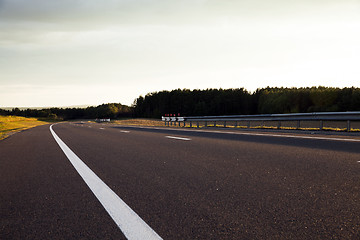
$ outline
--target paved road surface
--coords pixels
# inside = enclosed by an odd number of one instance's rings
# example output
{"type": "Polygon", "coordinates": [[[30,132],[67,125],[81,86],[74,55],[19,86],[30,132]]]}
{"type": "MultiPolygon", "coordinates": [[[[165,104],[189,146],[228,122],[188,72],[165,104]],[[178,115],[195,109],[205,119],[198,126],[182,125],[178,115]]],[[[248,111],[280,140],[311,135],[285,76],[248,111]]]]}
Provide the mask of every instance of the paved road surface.
{"type": "MultiPolygon", "coordinates": [[[[260,133],[252,131],[218,130],[207,131],[202,130],[125,127],[108,124],[94,124],[77,122],[53,125],[53,130],[66,145],[155,232],[164,239],[360,239],[360,138],[355,136],[292,135],[274,132],[260,133]]],[[[0,142],[0,239],[127,239],[62,151],[49,130],[49,126],[42,126],[13,135],[0,142]]]]}

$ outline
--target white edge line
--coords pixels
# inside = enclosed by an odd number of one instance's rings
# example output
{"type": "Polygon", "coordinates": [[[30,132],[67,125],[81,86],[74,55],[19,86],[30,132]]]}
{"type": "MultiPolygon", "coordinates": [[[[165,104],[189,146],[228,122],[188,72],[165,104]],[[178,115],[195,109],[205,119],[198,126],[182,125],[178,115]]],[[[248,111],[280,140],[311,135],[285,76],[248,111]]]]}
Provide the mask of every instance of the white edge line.
{"type": "MultiPolygon", "coordinates": [[[[342,138],[336,138],[328,137],[330,138],[325,137],[307,136],[298,136],[294,135],[278,134],[256,133],[252,133],[236,132],[223,131],[201,130],[178,129],[174,129],[170,128],[167,129],[165,128],[147,127],[146,128],[150,129],[161,130],[179,131],[198,132],[210,133],[227,134],[243,135],[254,136],[265,136],[276,137],[291,138],[310,139],[325,140],[334,141],[355,142],[360,142],[360,139],[342,138]]],[[[125,127],[137,128],[139,127],[131,126],[127,126],[125,127]]],[[[145,128],[145,127],[141,127],[141,128],[145,128]]]]}
{"type": "Polygon", "coordinates": [[[182,140],[186,141],[190,141],[192,139],[188,138],[186,138],[171,136],[165,136],[166,138],[173,139],[182,140]]]}
{"type": "Polygon", "coordinates": [[[51,124],[50,131],[56,141],[71,163],[97,198],[114,221],[126,237],[128,239],[140,240],[145,239],[162,239],[159,235],[144,222],[125,202],[102,181],[80,158],[59,138],[53,130],[51,124]]]}

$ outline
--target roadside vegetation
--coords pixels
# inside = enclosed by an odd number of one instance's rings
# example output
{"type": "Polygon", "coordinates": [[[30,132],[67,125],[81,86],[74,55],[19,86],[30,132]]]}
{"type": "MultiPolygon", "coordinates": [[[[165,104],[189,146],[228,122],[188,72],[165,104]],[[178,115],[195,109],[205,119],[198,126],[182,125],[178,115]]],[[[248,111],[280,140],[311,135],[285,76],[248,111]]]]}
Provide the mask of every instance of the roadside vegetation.
{"type": "Polygon", "coordinates": [[[134,126],[164,126],[164,122],[160,120],[150,119],[134,118],[132,119],[125,119],[117,120],[113,121],[113,123],[121,125],[134,126]]]}
{"type": "Polygon", "coordinates": [[[93,107],[79,108],[59,108],[37,109],[23,109],[15,108],[11,110],[0,109],[0,115],[9,115],[26,117],[45,118],[56,120],[89,119],[99,119],[108,118],[112,119],[135,118],[147,118],[158,119],[166,114],[179,114],[183,116],[235,115],[297,113],[318,112],[325,112],[360,111],[360,88],[333,88],[321,87],[293,88],[270,88],[270,87],[259,89],[252,93],[243,88],[231,89],[212,89],[200,90],[178,89],[170,91],[164,91],[149,93],[145,96],[141,96],[136,99],[131,107],[117,103],[109,103],[93,107]]]}
{"type": "Polygon", "coordinates": [[[268,87],[259,89],[252,93],[242,88],[236,89],[215,89],[197,90],[179,89],[171,91],[163,91],[150,93],[143,97],[141,96],[135,100],[134,109],[134,116],[148,118],[160,118],[164,113],[175,114],[179,113],[183,116],[201,116],[232,115],[296,113],[341,111],[360,111],[360,88],[342,88],[318,87],[296,88],[272,88],[268,87]]]}
{"type": "Polygon", "coordinates": [[[16,116],[0,116],[0,140],[1,140],[16,132],[22,131],[30,128],[42,125],[48,124],[50,122],[44,121],[42,121],[35,118],[28,118],[16,116]]]}
{"type": "Polygon", "coordinates": [[[51,120],[58,121],[64,120],[85,119],[95,119],[108,118],[115,119],[127,117],[132,117],[132,108],[128,106],[117,103],[109,103],[97,106],[93,106],[84,108],[56,108],[34,109],[24,109],[14,108],[11,110],[0,109],[0,115],[7,115],[27,117],[44,118],[51,120]]]}

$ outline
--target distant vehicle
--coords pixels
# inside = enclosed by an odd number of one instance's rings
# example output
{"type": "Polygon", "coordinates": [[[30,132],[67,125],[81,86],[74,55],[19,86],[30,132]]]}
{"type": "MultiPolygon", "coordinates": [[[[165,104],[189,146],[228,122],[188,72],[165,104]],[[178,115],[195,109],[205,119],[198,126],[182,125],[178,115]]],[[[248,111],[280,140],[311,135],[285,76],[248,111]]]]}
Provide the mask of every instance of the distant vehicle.
{"type": "Polygon", "coordinates": [[[102,122],[110,122],[110,118],[106,118],[108,119],[95,119],[95,122],[99,123],[102,122]]]}

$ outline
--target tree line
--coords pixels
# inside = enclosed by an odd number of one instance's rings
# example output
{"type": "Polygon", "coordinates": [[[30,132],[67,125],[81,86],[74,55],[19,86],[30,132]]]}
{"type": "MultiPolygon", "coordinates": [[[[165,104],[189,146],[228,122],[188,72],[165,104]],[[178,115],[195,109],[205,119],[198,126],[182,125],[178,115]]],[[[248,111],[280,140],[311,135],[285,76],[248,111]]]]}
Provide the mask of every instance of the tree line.
{"type": "Polygon", "coordinates": [[[15,108],[11,110],[0,109],[0,115],[14,115],[28,117],[46,118],[63,120],[80,119],[110,118],[112,119],[130,117],[159,118],[165,114],[176,114],[180,113],[183,116],[230,115],[264,114],[279,113],[298,113],[315,112],[344,111],[360,111],[360,88],[340,88],[324,87],[290,88],[272,88],[268,87],[259,89],[252,93],[243,88],[231,89],[212,89],[200,90],[178,89],[170,91],[165,91],[153,92],[137,98],[132,106],[128,106],[116,103],[103,104],[95,107],[79,108],[58,108],[36,109],[23,109],[15,108]]]}
{"type": "Polygon", "coordinates": [[[234,89],[215,89],[197,90],[179,89],[171,91],[164,91],[149,93],[145,97],[139,96],[134,103],[134,116],[141,117],[158,118],[164,114],[180,114],[184,116],[230,115],[288,113],[324,112],[333,111],[360,111],[360,88],[341,88],[323,87],[294,88],[272,88],[270,87],[259,89],[252,93],[242,88],[234,89]]]}
{"type": "Polygon", "coordinates": [[[117,103],[110,103],[108,104],[104,104],[94,107],[93,106],[85,108],[57,108],[35,109],[22,109],[16,108],[9,110],[0,109],[0,115],[13,115],[27,117],[44,118],[56,120],[62,120],[83,119],[110,118],[114,119],[128,117],[132,117],[132,107],[131,107],[117,103]]]}

